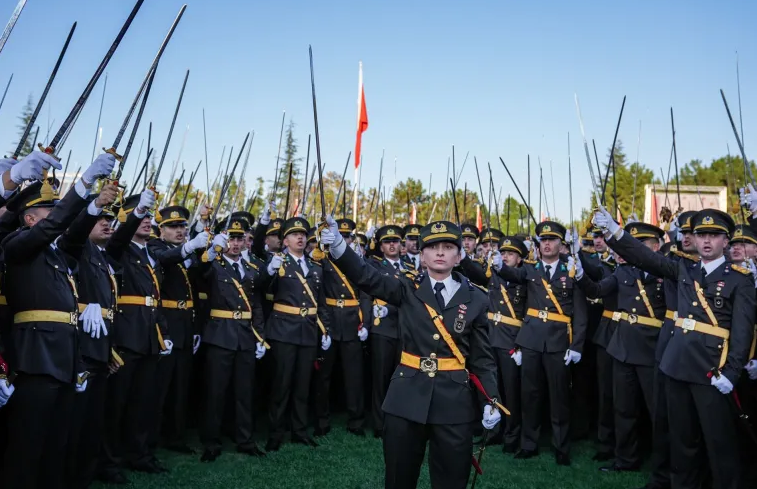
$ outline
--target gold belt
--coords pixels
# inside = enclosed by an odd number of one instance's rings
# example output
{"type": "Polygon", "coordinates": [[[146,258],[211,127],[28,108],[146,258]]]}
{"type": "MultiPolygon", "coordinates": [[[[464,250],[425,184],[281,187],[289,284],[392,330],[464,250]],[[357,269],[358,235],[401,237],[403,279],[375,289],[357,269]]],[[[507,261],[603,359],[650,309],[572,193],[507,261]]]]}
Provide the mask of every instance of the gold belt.
{"type": "Polygon", "coordinates": [[[494,321],[496,324],[501,323],[516,327],[522,327],[522,321],[502,314],[498,312],[494,313],[488,312],[487,315],[488,319],[494,321]]]}
{"type": "Polygon", "coordinates": [[[460,362],[455,358],[437,358],[436,354],[432,353],[427,357],[421,357],[402,351],[400,364],[417,369],[429,375],[429,377],[434,377],[437,371],[454,371],[465,370],[465,364],[460,362]]]}
{"type": "Polygon", "coordinates": [[[674,321],[676,321],[678,318],[678,312],[676,311],[666,310],[665,317],[666,319],[670,319],[674,321]]]}
{"type": "MultiPolygon", "coordinates": [[[[112,321],[114,317],[114,313],[113,309],[108,309],[101,307],[101,314],[103,319],[107,319],[112,321]]],[[[79,304],[78,306],[78,310],[79,314],[83,313],[86,308],[88,304],[79,304]]]]}
{"type": "Polygon", "coordinates": [[[7,305],[7,299],[5,295],[0,295],[0,305],[7,305]]]}
{"type": "Polygon", "coordinates": [[[198,300],[207,300],[208,298],[208,296],[206,292],[198,292],[198,300]]]}
{"type": "Polygon", "coordinates": [[[247,319],[252,319],[252,313],[248,311],[231,311],[215,309],[210,309],[210,318],[242,320],[247,319]]]}
{"type": "Polygon", "coordinates": [[[626,321],[631,324],[638,324],[660,328],[663,323],[663,321],[650,317],[633,314],[629,314],[625,312],[618,312],[606,311],[603,312],[603,316],[609,318],[615,322],[626,321]],[[609,312],[611,315],[606,315],[609,312]]]}
{"type": "Polygon", "coordinates": [[[695,331],[724,339],[721,350],[721,355],[718,368],[722,368],[725,364],[728,353],[728,340],[730,336],[730,331],[726,329],[718,327],[692,319],[684,318],[677,318],[674,325],[683,329],[684,335],[690,331],[695,331]]]}
{"type": "Polygon", "coordinates": [[[335,306],[339,308],[348,307],[356,307],[360,305],[358,300],[354,299],[340,299],[326,298],[326,304],[330,306],[335,306]]]}
{"type": "Polygon", "coordinates": [[[303,317],[317,315],[317,308],[313,307],[309,308],[304,307],[300,308],[279,303],[275,303],[273,307],[273,311],[281,312],[286,314],[299,315],[303,317]]]}
{"type": "Polygon", "coordinates": [[[191,309],[195,306],[192,300],[182,300],[178,301],[170,300],[161,300],[161,306],[168,309],[177,309],[182,310],[191,309]]]}
{"type": "Polygon", "coordinates": [[[273,302],[274,298],[274,294],[270,294],[269,293],[265,294],[265,299],[268,301],[273,302]]]}
{"type": "Polygon", "coordinates": [[[571,318],[568,316],[562,314],[554,313],[544,310],[537,310],[530,307],[527,311],[527,315],[540,319],[544,321],[552,321],[565,323],[569,325],[571,324],[571,318]]]}
{"type": "Polygon", "coordinates": [[[78,312],[69,312],[46,310],[31,310],[17,313],[14,316],[14,324],[33,322],[52,322],[68,324],[76,326],[78,319],[78,312]]]}
{"type": "Polygon", "coordinates": [[[158,303],[158,299],[150,296],[121,296],[117,298],[117,305],[133,305],[151,307],[156,307],[158,303]]]}

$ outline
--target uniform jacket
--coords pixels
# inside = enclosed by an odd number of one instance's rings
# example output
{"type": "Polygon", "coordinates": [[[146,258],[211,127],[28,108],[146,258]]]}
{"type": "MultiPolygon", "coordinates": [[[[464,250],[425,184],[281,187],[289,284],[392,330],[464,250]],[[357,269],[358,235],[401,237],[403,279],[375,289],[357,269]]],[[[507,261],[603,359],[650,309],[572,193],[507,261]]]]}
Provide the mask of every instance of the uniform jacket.
{"type": "Polygon", "coordinates": [[[419,357],[454,358],[453,352],[439,333],[425,305],[429,305],[435,313],[442,314],[444,326],[466,360],[466,370],[439,371],[432,374],[401,364],[394,370],[383,405],[384,412],[416,422],[427,424],[452,424],[467,423],[479,418],[482,405],[477,402],[476,395],[469,379],[468,371],[478,377],[489,395],[497,396],[496,368],[489,340],[486,314],[488,301],[484,293],[459,273],[453,272],[452,278],[460,283],[460,287],[441,312],[429,281],[424,275],[420,275],[413,281],[398,273],[386,274],[366,265],[351,249],[347,248],[343,255],[335,261],[342,271],[364,291],[398,308],[401,347],[403,351],[419,357]]]}
{"type": "Polygon", "coordinates": [[[323,269],[323,288],[326,299],[337,300],[337,305],[326,305],[329,310],[331,323],[330,335],[334,341],[358,341],[358,327],[363,326],[370,329],[372,306],[370,298],[345,277],[340,276],[341,271],[330,259],[326,258],[319,262],[323,269]],[[346,300],[358,300],[358,306],[339,306],[340,302],[346,300]]]}
{"type": "MultiPolygon", "coordinates": [[[[606,349],[615,330],[617,323],[601,315],[605,311],[613,312],[617,310],[617,295],[612,295],[602,298],[598,298],[592,297],[587,294],[588,306],[590,317],[593,312],[600,316],[597,327],[592,331],[592,324],[589,324],[589,329],[587,333],[591,342],[606,349]]],[[[584,269],[586,276],[597,282],[612,274],[616,266],[614,262],[603,259],[602,254],[582,250],[578,255],[584,269]]]]}
{"type": "MultiPolygon", "coordinates": [[[[562,309],[563,314],[572,318],[570,335],[566,323],[533,317],[526,315],[521,329],[517,337],[516,345],[540,352],[554,353],[570,349],[577,352],[582,352],[587,326],[587,304],[585,295],[575,283],[575,278],[570,278],[567,263],[560,260],[548,284],[562,309]]],[[[542,279],[546,280],[541,261],[534,263],[525,263],[519,269],[503,266],[499,273],[500,277],[509,282],[515,282],[526,286],[527,294],[526,309],[534,309],[559,314],[558,310],[550,298],[543,284],[542,279]]]]}
{"type": "MultiPolygon", "coordinates": [[[[678,281],[670,278],[664,278],[664,292],[666,307],[666,318],[661,329],[656,348],[655,355],[656,364],[659,364],[662,358],[665,349],[670,339],[674,334],[675,327],[673,319],[668,317],[668,311],[672,312],[675,318],[677,314],[678,304],[678,281]]],[[[689,262],[689,265],[695,263],[699,263],[698,256],[672,251],[667,255],[670,259],[677,260],[685,260],[689,262]]]]}
{"type": "Polygon", "coordinates": [[[88,200],[80,197],[75,190],[67,193],[51,211],[49,216],[30,228],[22,228],[8,235],[2,243],[6,264],[5,289],[11,313],[16,314],[23,311],[44,310],[58,311],[71,314],[72,321],[68,323],[39,321],[14,324],[13,333],[15,370],[29,374],[49,375],[62,382],[73,382],[81,367],[81,360],[77,339],[77,323],[78,305],[74,279],[71,273],[76,264],[67,262],[63,253],[51,247],[51,243],[67,229],[82,209],[87,206],[88,200]]]}
{"type": "Polygon", "coordinates": [[[747,359],[754,331],[756,300],[752,275],[726,261],[704,278],[701,264],[685,260],[675,260],[653,252],[625,232],[620,240],[611,239],[608,244],[627,260],[652,274],[676,280],[678,292],[678,317],[693,319],[707,324],[711,322],[696,293],[695,284],[699,284],[720,328],[730,330],[729,340],[697,331],[687,331],[679,327],[674,327],[670,340],[663,354],[660,367],[665,374],[679,381],[710,385],[709,372],[719,367],[722,349],[728,344],[728,352],[722,372],[735,386],[747,359]]]}
{"type": "MultiPolygon", "coordinates": [[[[399,312],[396,306],[387,303],[377,298],[371,297],[370,302],[371,309],[370,324],[371,335],[377,335],[395,339],[399,339],[399,312]],[[372,305],[382,305],[387,308],[387,315],[380,319],[372,316],[372,305]]],[[[395,267],[387,260],[374,255],[374,256],[365,260],[369,265],[374,267],[378,271],[386,275],[394,275],[396,271],[395,267]]]]}

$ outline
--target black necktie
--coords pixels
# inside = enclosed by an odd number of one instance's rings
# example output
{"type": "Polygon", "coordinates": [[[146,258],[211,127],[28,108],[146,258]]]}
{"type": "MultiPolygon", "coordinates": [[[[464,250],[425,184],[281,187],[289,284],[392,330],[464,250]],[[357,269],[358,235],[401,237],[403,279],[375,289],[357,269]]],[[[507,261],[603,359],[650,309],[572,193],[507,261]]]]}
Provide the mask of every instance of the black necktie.
{"type": "Polygon", "coordinates": [[[298,259],[297,262],[297,263],[304,275],[306,275],[306,273],[303,267],[302,259],[298,259]]]}
{"type": "Polygon", "coordinates": [[[706,280],[707,273],[706,270],[704,266],[702,266],[701,269],[701,284],[704,285],[706,280]]]}
{"type": "Polygon", "coordinates": [[[398,271],[400,271],[400,267],[399,262],[395,262],[394,265],[395,269],[398,271]]]}
{"type": "Polygon", "coordinates": [[[550,273],[552,266],[550,265],[545,265],[545,274],[547,281],[551,280],[551,273],[550,273]]]}
{"type": "Polygon", "coordinates": [[[142,253],[144,257],[145,261],[145,263],[149,266],[151,266],[151,262],[150,261],[148,252],[146,246],[142,248],[142,253]]]}
{"type": "Polygon", "coordinates": [[[238,281],[241,281],[242,279],[241,274],[238,263],[233,263],[232,265],[234,272],[235,279],[238,281]]]}
{"type": "Polygon", "coordinates": [[[442,282],[438,282],[434,285],[435,295],[436,299],[440,309],[440,311],[443,311],[445,307],[445,301],[442,295],[442,290],[446,289],[445,288],[445,284],[442,282]]]}

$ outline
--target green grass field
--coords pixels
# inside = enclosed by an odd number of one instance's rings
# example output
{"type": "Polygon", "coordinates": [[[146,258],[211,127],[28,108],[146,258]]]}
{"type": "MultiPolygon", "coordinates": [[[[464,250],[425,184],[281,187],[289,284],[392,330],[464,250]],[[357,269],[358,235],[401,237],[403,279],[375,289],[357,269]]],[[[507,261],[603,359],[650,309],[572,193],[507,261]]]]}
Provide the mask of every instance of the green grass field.
{"type": "MultiPolygon", "coordinates": [[[[232,443],[227,443],[220,458],[211,464],[199,463],[200,450],[199,443],[193,442],[199,453],[193,456],[176,454],[160,450],[158,456],[171,472],[161,475],[148,475],[131,472],[125,472],[131,481],[131,486],[94,486],[99,488],[112,487],[128,487],[146,489],[200,488],[205,489],[223,488],[332,489],[383,489],[383,459],[381,442],[371,437],[358,438],[346,432],[342,420],[337,419],[333,430],[327,437],[318,439],[320,446],[312,450],[301,445],[285,444],[280,451],[261,459],[237,454],[232,443]]],[[[560,467],[556,465],[550,448],[545,446],[538,458],[524,461],[513,460],[512,455],[502,453],[500,447],[488,447],[482,461],[484,472],[477,483],[477,488],[562,489],[633,489],[641,487],[646,483],[646,474],[604,474],[597,471],[601,464],[591,461],[594,450],[592,443],[584,442],[575,446],[572,453],[573,465],[569,467],[560,467]]],[[[427,470],[424,466],[418,487],[430,488],[427,470]]],[[[259,438],[259,445],[264,447],[265,439],[259,438]]]]}

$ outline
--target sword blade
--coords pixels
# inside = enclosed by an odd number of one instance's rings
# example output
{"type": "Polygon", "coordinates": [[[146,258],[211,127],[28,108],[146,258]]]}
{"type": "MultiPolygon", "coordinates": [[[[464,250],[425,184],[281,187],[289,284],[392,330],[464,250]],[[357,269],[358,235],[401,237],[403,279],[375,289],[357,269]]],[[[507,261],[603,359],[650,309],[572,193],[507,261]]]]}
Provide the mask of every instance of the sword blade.
{"type": "Polygon", "coordinates": [[[1,52],[15,25],[25,5],[27,0],[20,0],[16,6],[0,38],[0,52],[1,52]]]}
{"type": "Polygon", "coordinates": [[[187,70],[180,93],[180,94],[173,117],[172,121],[164,148],[160,161],[152,181],[153,186],[157,185],[159,175],[163,166],[172,135],[181,104],[188,79],[190,70],[187,70]]]}

